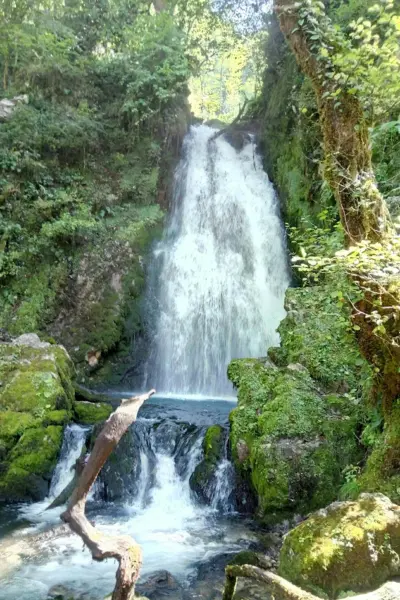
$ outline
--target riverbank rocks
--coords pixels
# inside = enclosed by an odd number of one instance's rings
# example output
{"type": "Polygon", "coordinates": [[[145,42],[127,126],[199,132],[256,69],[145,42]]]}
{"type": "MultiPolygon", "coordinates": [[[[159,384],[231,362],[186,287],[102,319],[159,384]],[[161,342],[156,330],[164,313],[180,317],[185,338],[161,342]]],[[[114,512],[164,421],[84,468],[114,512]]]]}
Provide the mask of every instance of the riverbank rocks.
{"type": "Polygon", "coordinates": [[[362,494],[358,501],[333,503],[325,509],[312,514],[307,520],[287,534],[281,551],[279,571],[281,575],[306,590],[333,599],[337,598],[341,592],[360,592],[375,589],[391,577],[400,575],[400,507],[394,504],[383,494],[362,494]]]}
{"type": "Polygon", "coordinates": [[[185,594],[184,590],[180,584],[171,573],[165,570],[160,570],[149,574],[144,581],[140,581],[135,588],[136,593],[150,600],[162,600],[165,598],[169,598],[172,600],[185,600],[185,594]]]}
{"type": "Polygon", "coordinates": [[[203,459],[196,467],[190,478],[190,486],[198,498],[204,502],[210,502],[212,490],[211,486],[218,463],[224,456],[224,451],[227,434],[225,429],[220,425],[213,425],[207,429],[202,446],[204,455],[203,459]]]}
{"type": "Polygon", "coordinates": [[[56,463],[62,441],[63,425],[70,420],[74,396],[73,382],[74,372],[72,361],[63,347],[42,342],[36,334],[26,334],[10,342],[0,344],[0,500],[12,501],[39,500],[46,496],[52,471],[56,463]]]}

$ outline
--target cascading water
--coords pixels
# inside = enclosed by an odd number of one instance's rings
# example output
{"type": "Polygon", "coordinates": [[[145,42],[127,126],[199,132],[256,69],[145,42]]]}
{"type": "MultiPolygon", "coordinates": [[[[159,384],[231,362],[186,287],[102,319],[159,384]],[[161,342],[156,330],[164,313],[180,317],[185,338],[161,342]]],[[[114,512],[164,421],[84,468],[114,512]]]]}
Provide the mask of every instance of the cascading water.
{"type": "Polygon", "coordinates": [[[163,238],[154,251],[147,302],[152,307],[150,319],[155,330],[152,353],[147,364],[147,381],[160,392],[180,394],[202,394],[212,396],[232,394],[232,387],[226,377],[226,368],[232,358],[264,356],[268,347],[278,342],[277,326],[284,315],[283,299],[288,280],[283,230],[280,220],[275,193],[262,167],[254,142],[250,140],[239,153],[221,136],[210,143],[214,130],[204,125],[192,127],[184,142],[184,156],[175,174],[175,189],[172,214],[163,238]]]}
{"type": "Polygon", "coordinates": [[[64,434],[63,442],[58,463],[52,477],[49,494],[50,498],[55,498],[61,493],[72,479],[74,474],[73,468],[83,449],[88,431],[88,428],[84,428],[73,424],[66,427],[64,434]]]}

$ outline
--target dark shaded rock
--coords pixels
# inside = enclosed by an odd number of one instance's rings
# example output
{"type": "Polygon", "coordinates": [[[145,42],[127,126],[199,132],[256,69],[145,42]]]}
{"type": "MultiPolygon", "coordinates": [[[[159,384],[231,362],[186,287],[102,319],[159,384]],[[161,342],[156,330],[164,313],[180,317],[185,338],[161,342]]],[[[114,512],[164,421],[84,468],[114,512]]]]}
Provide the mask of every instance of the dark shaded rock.
{"type": "Polygon", "coordinates": [[[171,573],[165,570],[159,570],[146,577],[146,580],[136,585],[136,594],[142,595],[152,600],[160,600],[165,598],[169,598],[172,600],[185,600],[186,596],[184,591],[179,582],[175,579],[171,573]]]}
{"type": "Polygon", "coordinates": [[[248,132],[235,129],[236,128],[228,128],[223,135],[224,139],[238,151],[242,150],[246,144],[251,143],[251,136],[248,132]]]}

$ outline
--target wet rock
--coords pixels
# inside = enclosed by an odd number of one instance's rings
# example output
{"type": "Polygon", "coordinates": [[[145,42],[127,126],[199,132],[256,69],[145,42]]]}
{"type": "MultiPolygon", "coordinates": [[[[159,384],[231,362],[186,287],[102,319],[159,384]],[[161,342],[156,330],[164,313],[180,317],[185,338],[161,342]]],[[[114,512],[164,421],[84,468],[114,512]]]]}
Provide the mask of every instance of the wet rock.
{"type": "Polygon", "coordinates": [[[230,144],[238,151],[242,150],[246,144],[251,143],[251,137],[249,133],[245,131],[238,130],[234,128],[228,128],[223,135],[224,139],[230,144]]]}
{"type": "Polygon", "coordinates": [[[67,587],[63,585],[56,585],[52,586],[48,592],[47,600],[98,600],[97,595],[96,597],[88,593],[77,593],[67,587]]]}
{"type": "Polygon", "coordinates": [[[400,575],[400,507],[394,504],[383,494],[362,494],[357,502],[336,502],[312,515],[304,522],[286,535],[281,552],[279,572],[284,577],[303,588],[319,595],[327,594],[329,598],[336,598],[342,592],[362,592],[377,588],[389,578],[400,575]]]}
{"type": "Polygon", "coordinates": [[[223,427],[219,425],[213,425],[207,429],[203,442],[203,451],[204,455],[203,459],[196,467],[190,478],[190,486],[200,500],[207,503],[211,501],[212,485],[218,463],[224,458],[226,439],[227,434],[223,427]]]}
{"type": "Polygon", "coordinates": [[[185,593],[182,587],[179,583],[173,576],[171,573],[165,570],[159,570],[147,576],[145,580],[136,586],[136,593],[144,596],[150,600],[160,600],[165,598],[169,598],[172,600],[185,600],[185,593]]]}

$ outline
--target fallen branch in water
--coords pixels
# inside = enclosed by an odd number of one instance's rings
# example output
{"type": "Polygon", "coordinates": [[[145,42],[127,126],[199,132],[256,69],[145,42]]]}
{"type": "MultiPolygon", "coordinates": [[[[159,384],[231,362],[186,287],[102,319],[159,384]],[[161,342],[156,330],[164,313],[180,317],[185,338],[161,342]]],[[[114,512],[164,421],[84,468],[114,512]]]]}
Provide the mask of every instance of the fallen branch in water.
{"type": "MultiPolygon", "coordinates": [[[[252,565],[228,565],[225,570],[226,574],[226,582],[223,596],[223,600],[232,600],[235,591],[237,580],[240,577],[252,579],[265,585],[272,594],[275,600],[321,600],[318,597],[302,589],[276,574],[252,565]]],[[[386,583],[378,589],[374,591],[359,595],[353,596],[351,600],[398,600],[400,597],[400,583],[390,581],[386,583]]]]}
{"type": "Polygon", "coordinates": [[[139,575],[142,559],[141,547],[129,536],[108,536],[98,531],[88,520],[85,515],[85,507],[88,494],[100,471],[107,459],[131,424],[135,422],[139,410],[143,403],[154,394],[156,390],[152,390],[140,396],[122,400],[120,406],[111,414],[97,438],[89,458],[79,478],[72,494],[66,511],[61,515],[61,519],[70,526],[71,530],[80,536],[91,552],[93,559],[99,561],[110,558],[114,558],[118,561],[119,565],[116,575],[116,584],[112,596],[112,600],[132,600],[134,593],[134,587],[139,575]]]}
{"type": "Polygon", "coordinates": [[[232,122],[228,125],[215,133],[209,138],[208,143],[210,143],[233,128],[240,120],[244,113],[246,107],[248,103],[248,99],[245,99],[243,106],[240,108],[238,114],[232,122]]]}

